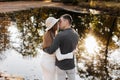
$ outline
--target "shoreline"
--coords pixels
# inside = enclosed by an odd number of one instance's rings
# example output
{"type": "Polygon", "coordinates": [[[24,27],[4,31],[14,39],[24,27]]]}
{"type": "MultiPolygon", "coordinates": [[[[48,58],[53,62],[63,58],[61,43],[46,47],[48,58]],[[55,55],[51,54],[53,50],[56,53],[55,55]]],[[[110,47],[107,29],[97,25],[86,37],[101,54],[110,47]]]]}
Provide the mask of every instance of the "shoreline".
{"type": "Polygon", "coordinates": [[[12,75],[5,73],[0,72],[0,80],[24,80],[24,78],[20,77],[22,76],[12,75]]]}

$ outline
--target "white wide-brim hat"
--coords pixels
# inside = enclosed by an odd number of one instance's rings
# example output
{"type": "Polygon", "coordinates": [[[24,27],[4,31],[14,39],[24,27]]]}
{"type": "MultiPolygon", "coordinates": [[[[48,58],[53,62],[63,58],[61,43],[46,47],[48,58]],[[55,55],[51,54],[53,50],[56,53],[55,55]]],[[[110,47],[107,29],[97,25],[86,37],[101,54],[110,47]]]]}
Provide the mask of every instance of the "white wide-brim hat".
{"type": "Polygon", "coordinates": [[[51,28],[60,20],[53,17],[48,17],[45,22],[45,26],[47,27],[46,30],[47,31],[51,29],[51,28]]]}

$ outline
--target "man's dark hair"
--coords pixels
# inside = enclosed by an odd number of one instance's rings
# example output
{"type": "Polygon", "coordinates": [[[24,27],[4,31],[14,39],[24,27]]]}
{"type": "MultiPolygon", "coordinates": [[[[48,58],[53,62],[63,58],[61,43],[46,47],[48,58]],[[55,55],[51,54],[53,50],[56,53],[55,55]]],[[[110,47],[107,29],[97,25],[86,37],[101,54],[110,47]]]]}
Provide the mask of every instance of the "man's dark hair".
{"type": "Polygon", "coordinates": [[[63,18],[68,20],[71,25],[73,21],[72,16],[68,14],[65,14],[61,16],[63,17],[63,18]]]}

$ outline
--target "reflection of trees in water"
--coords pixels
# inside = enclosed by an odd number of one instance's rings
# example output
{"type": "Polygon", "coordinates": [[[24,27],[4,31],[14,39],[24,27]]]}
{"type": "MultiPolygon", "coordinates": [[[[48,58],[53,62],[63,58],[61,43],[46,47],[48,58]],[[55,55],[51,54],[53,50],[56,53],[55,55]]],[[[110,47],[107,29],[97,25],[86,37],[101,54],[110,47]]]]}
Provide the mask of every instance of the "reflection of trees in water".
{"type": "MultiPolygon", "coordinates": [[[[69,11],[61,10],[63,9],[50,8],[46,7],[48,8],[31,9],[27,11],[16,12],[13,14],[8,14],[11,19],[11,20],[16,21],[17,25],[17,27],[21,33],[22,35],[21,37],[22,43],[19,51],[19,49],[15,47],[13,47],[17,50],[24,56],[30,55],[34,56],[37,54],[37,50],[36,49],[42,41],[42,36],[41,36],[39,31],[41,30],[44,31],[44,27],[45,28],[43,24],[45,19],[49,16],[53,16],[57,18],[59,18],[62,14],[67,13],[71,14],[72,15],[74,20],[73,24],[75,29],[77,29],[80,36],[80,39],[78,47],[77,57],[78,63],[84,63],[84,67],[87,69],[80,69],[79,67],[80,76],[86,78],[91,77],[92,80],[96,79],[97,78],[101,80],[106,80],[106,76],[105,76],[106,74],[108,78],[109,77],[108,72],[110,75],[112,70],[117,70],[113,67],[115,66],[119,68],[120,67],[118,64],[114,65],[110,64],[109,66],[109,59],[108,61],[109,56],[112,52],[110,51],[113,51],[118,48],[119,48],[120,45],[115,44],[119,41],[120,36],[120,19],[116,17],[107,15],[98,15],[74,13],[69,11]],[[88,53],[84,47],[84,42],[88,34],[91,34],[95,37],[97,42],[99,46],[99,50],[93,53],[96,55],[90,54],[88,53]],[[115,41],[111,38],[116,37],[117,40],[115,41]],[[119,25],[117,25],[118,23],[119,25]]],[[[0,39],[1,41],[2,39],[2,38],[0,39]]],[[[1,34],[0,36],[1,38],[1,34]]],[[[7,38],[6,39],[7,41],[7,38]]]]}
{"type": "Polygon", "coordinates": [[[1,14],[0,21],[0,52],[5,50],[6,47],[8,47],[9,39],[8,38],[8,34],[7,27],[8,27],[10,23],[10,19],[7,15],[1,14]]]}
{"type": "MultiPolygon", "coordinates": [[[[97,78],[101,80],[106,80],[106,77],[108,80],[111,76],[110,75],[112,71],[110,70],[111,68],[114,69],[116,68],[112,68],[114,67],[109,65],[109,59],[108,61],[109,55],[109,54],[113,53],[109,51],[112,51],[113,49],[113,51],[118,48],[119,48],[119,45],[116,45],[116,40],[115,42],[112,38],[115,36],[116,36],[118,40],[120,35],[120,30],[118,29],[119,27],[117,24],[120,24],[120,23],[116,23],[118,22],[116,21],[120,22],[119,21],[119,18],[106,15],[100,15],[96,16],[92,15],[91,16],[89,20],[91,20],[88,22],[91,22],[86,24],[89,24],[89,27],[87,28],[86,29],[83,36],[81,36],[81,37],[78,48],[80,50],[77,55],[79,55],[78,58],[79,59],[78,62],[83,63],[81,62],[85,62],[85,68],[87,65],[86,71],[80,70],[79,69],[80,73],[86,74],[86,76],[95,76],[92,78],[93,80],[97,78]],[[96,37],[97,41],[97,43],[99,43],[100,50],[98,51],[100,52],[95,52],[93,53],[97,55],[95,55],[89,54],[88,56],[88,52],[87,54],[85,47],[84,49],[84,40],[85,40],[87,35],[91,34],[96,37]],[[93,57],[90,56],[92,55],[93,57]]],[[[113,65],[116,66],[120,67],[117,63],[116,65],[113,65]]],[[[89,18],[88,16],[87,18],[89,18]]]]}
{"type": "Polygon", "coordinates": [[[36,48],[38,45],[42,40],[41,41],[41,36],[39,34],[39,30],[40,30],[42,26],[41,25],[41,19],[39,15],[36,15],[38,14],[31,11],[20,11],[22,12],[18,12],[15,14],[15,18],[16,20],[17,26],[19,30],[22,34],[21,38],[22,40],[21,48],[20,53],[22,53],[23,56],[31,55],[35,56],[37,53],[36,48]]]}

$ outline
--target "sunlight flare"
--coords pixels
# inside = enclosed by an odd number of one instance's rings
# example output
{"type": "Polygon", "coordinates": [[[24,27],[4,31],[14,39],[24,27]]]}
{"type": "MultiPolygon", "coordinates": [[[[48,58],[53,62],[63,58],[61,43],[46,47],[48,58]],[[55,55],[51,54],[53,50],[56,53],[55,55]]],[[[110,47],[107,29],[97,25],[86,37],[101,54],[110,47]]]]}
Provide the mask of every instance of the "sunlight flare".
{"type": "Polygon", "coordinates": [[[89,34],[85,40],[85,47],[88,53],[93,53],[93,54],[97,52],[98,52],[98,44],[95,38],[93,37],[95,36],[90,35],[89,34]]]}

